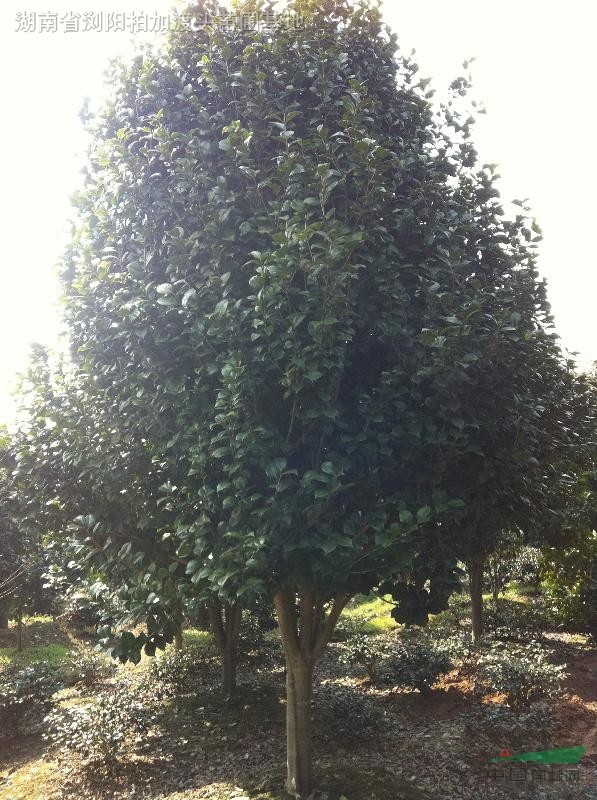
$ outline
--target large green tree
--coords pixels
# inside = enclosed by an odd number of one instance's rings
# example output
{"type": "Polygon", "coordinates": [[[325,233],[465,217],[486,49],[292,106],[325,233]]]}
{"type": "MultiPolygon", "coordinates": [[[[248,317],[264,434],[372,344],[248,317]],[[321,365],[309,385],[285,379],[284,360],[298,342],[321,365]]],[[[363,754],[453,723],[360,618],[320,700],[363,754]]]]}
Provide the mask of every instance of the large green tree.
{"type": "Polygon", "coordinates": [[[398,613],[413,619],[439,607],[448,593],[456,554],[449,536],[461,501],[450,485],[453,470],[479,448],[479,429],[510,413],[521,393],[520,414],[534,413],[536,383],[516,384],[526,358],[557,373],[560,355],[548,330],[548,309],[528,241],[535,236],[523,216],[507,222],[499,203],[491,168],[477,168],[468,117],[456,108],[467,81],[454,81],[450,101],[435,114],[414,63],[397,52],[396,39],[382,24],[379,11],[366,2],[290,2],[303,22],[248,29],[215,25],[174,33],[162,50],[112,67],[112,99],[91,125],[92,141],[86,185],[78,197],[79,225],[63,274],[73,357],[143,438],[184,476],[164,489],[164,500],[179,510],[174,535],[191,581],[204,582],[225,601],[272,596],[287,661],[288,790],[305,799],[313,788],[310,723],[313,668],[350,596],[383,584],[402,602],[398,613]],[[477,404],[476,398],[499,387],[506,406],[477,404]]]}

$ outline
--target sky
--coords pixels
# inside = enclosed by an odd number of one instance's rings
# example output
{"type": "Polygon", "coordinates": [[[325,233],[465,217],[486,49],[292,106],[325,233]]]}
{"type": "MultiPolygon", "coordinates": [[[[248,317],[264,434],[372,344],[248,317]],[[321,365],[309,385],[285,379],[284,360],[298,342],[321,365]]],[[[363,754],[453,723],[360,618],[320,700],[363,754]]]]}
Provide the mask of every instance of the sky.
{"type": "MultiPolygon", "coordinates": [[[[563,347],[578,354],[579,365],[588,368],[597,357],[596,313],[597,291],[596,251],[589,238],[596,221],[597,160],[594,155],[596,52],[594,41],[597,7],[593,1],[505,0],[495,4],[482,0],[421,0],[417,3],[383,0],[384,14],[406,52],[414,49],[422,73],[440,93],[461,72],[462,61],[473,58],[474,98],[482,100],[488,114],[480,117],[473,136],[483,163],[498,163],[503,200],[526,197],[544,233],[538,269],[548,282],[550,300],[563,347]]],[[[30,342],[58,346],[61,323],[56,267],[68,238],[71,194],[80,186],[86,138],[78,115],[85,95],[97,100],[104,93],[102,73],[109,57],[133,50],[131,31],[84,31],[84,12],[101,13],[104,30],[111,14],[128,14],[127,25],[134,21],[133,13],[167,15],[172,0],[105,0],[93,7],[88,0],[3,0],[0,9],[0,72],[2,76],[0,146],[3,157],[0,223],[3,242],[0,271],[0,422],[10,422],[14,412],[15,375],[26,368],[30,342]],[[17,30],[29,23],[34,30],[17,30]]],[[[112,26],[120,26],[120,17],[111,17],[112,26]]]]}

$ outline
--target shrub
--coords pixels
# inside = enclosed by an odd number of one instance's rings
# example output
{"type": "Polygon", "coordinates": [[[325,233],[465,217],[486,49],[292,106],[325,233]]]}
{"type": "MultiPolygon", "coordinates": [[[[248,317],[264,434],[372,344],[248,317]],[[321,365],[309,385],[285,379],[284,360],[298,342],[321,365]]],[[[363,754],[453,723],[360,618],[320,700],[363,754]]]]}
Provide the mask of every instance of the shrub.
{"type": "Polygon", "coordinates": [[[477,644],[473,642],[469,631],[460,631],[451,633],[451,635],[438,637],[433,644],[436,650],[446,655],[453,666],[459,666],[465,668],[474,657],[479,648],[477,644]]]}
{"type": "Polygon", "coordinates": [[[268,667],[283,664],[284,658],[279,637],[275,629],[276,625],[272,615],[268,609],[259,608],[255,611],[247,611],[243,613],[238,646],[238,660],[239,664],[253,668],[268,667]]]}
{"type": "Polygon", "coordinates": [[[384,676],[394,684],[417,689],[422,693],[429,693],[433,685],[441,675],[449,671],[453,666],[452,661],[447,651],[439,644],[434,642],[423,636],[413,635],[400,640],[388,658],[384,659],[383,666],[384,676]]]}
{"type": "Polygon", "coordinates": [[[112,621],[121,614],[122,610],[118,601],[105,584],[97,582],[89,586],[86,586],[68,594],[64,604],[61,616],[68,627],[81,632],[87,629],[95,629],[102,624],[106,624],[112,621]]]}
{"type": "Polygon", "coordinates": [[[373,615],[360,616],[356,615],[342,615],[336,624],[333,636],[333,641],[346,641],[362,634],[363,628],[366,623],[373,619],[373,615]]]}
{"type": "Polygon", "coordinates": [[[36,723],[47,713],[53,702],[52,696],[61,686],[56,668],[46,662],[38,662],[21,669],[8,670],[0,681],[0,731],[5,731],[9,734],[18,735],[23,731],[24,726],[35,727],[36,723]]]}
{"type": "Polygon", "coordinates": [[[530,584],[538,588],[541,578],[543,565],[543,561],[541,551],[537,548],[529,546],[525,546],[520,549],[515,558],[511,576],[511,580],[517,581],[524,584],[530,584]]]}
{"type": "Polygon", "coordinates": [[[92,688],[105,679],[112,676],[116,673],[116,664],[104,655],[85,650],[78,650],[71,658],[67,668],[67,673],[69,681],[72,685],[76,685],[87,688],[92,688]]]}
{"type": "Polygon", "coordinates": [[[153,717],[146,704],[139,700],[132,686],[125,683],[109,694],[100,695],[96,703],[57,709],[44,720],[49,728],[46,737],[58,745],[63,753],[68,755],[77,754],[84,766],[97,769],[110,770],[116,763],[126,744],[145,733],[153,721],[153,717]]]}
{"type": "Polygon", "coordinates": [[[497,605],[492,603],[487,603],[484,612],[484,621],[486,632],[498,638],[508,639],[514,637],[519,637],[527,639],[540,639],[544,631],[551,626],[551,622],[543,612],[534,606],[519,602],[506,600],[500,600],[497,605]]]}
{"type": "Polygon", "coordinates": [[[520,712],[507,707],[492,704],[477,707],[463,715],[465,731],[468,735],[478,735],[480,731],[492,741],[517,748],[538,743],[549,742],[549,735],[557,724],[552,710],[548,707],[540,704],[520,712]]]}
{"type": "Polygon", "coordinates": [[[197,684],[211,678],[219,668],[219,663],[217,649],[214,643],[210,641],[177,650],[170,648],[162,655],[152,659],[149,669],[149,674],[152,687],[157,696],[170,696],[192,692],[197,684]]]}
{"type": "Polygon", "coordinates": [[[100,603],[93,598],[86,592],[77,592],[69,594],[65,602],[61,616],[68,628],[80,631],[87,629],[96,629],[102,621],[103,613],[103,609],[100,603]]]}
{"type": "Polygon", "coordinates": [[[545,587],[545,598],[550,610],[555,625],[566,630],[587,633],[597,642],[597,555],[594,555],[590,563],[576,573],[570,566],[566,569],[567,558],[563,557],[563,564],[551,564],[546,576],[545,587]]]}
{"type": "Polygon", "coordinates": [[[448,608],[435,616],[430,620],[429,627],[435,630],[449,630],[454,628],[459,629],[465,620],[470,619],[471,611],[470,599],[467,593],[455,593],[450,598],[448,602],[448,608]]]}
{"type": "Polygon", "coordinates": [[[330,740],[367,738],[384,726],[386,719],[386,714],[378,699],[355,691],[349,687],[332,684],[322,684],[315,689],[316,700],[314,718],[315,728],[321,738],[330,740]]]}
{"type": "Polygon", "coordinates": [[[387,638],[380,636],[375,636],[359,634],[350,638],[341,647],[339,658],[340,662],[349,666],[358,665],[364,667],[372,684],[376,683],[378,676],[378,669],[383,660],[391,654],[393,645],[387,638]]]}
{"type": "Polygon", "coordinates": [[[493,692],[505,695],[507,704],[512,708],[525,708],[537,699],[557,694],[566,675],[565,667],[551,663],[547,651],[535,644],[531,643],[527,645],[491,646],[487,651],[478,653],[475,670],[475,687],[478,694],[493,692]]]}

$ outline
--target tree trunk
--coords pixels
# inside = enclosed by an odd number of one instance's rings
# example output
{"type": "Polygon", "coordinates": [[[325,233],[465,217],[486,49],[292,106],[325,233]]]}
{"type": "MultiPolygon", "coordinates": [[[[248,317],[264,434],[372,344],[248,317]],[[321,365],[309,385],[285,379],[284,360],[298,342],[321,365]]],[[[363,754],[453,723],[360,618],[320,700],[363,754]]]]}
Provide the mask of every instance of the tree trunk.
{"type": "Polygon", "coordinates": [[[183,638],[182,629],[178,629],[175,634],[174,639],[174,649],[177,651],[181,651],[183,648],[183,638]]]}
{"type": "Polygon", "coordinates": [[[211,626],[221,659],[222,667],[222,685],[225,696],[229,697],[236,692],[236,672],[238,643],[242,618],[242,608],[238,603],[222,605],[216,597],[209,605],[208,610],[211,626]]]}
{"type": "Polygon", "coordinates": [[[223,686],[224,694],[228,697],[232,696],[236,691],[236,643],[233,648],[230,646],[226,647],[222,656],[223,680],[223,686]]]}
{"type": "Polygon", "coordinates": [[[278,591],[274,597],[280,634],[284,648],[286,664],[286,690],[287,774],[286,791],[298,800],[308,800],[313,792],[313,777],[311,723],[311,711],[313,668],[326,646],[341,612],[349,598],[346,594],[337,594],[326,618],[324,611],[326,597],[314,591],[312,587],[302,585],[297,596],[294,592],[278,591]]]}
{"type": "Polygon", "coordinates": [[[0,630],[7,630],[9,625],[9,619],[7,611],[3,609],[0,609],[0,630]]]}
{"type": "Polygon", "coordinates": [[[489,558],[486,567],[490,580],[490,584],[493,602],[497,605],[501,588],[501,579],[499,559],[495,554],[489,558]]]}
{"type": "Polygon", "coordinates": [[[469,567],[469,583],[471,602],[472,624],[472,637],[475,642],[479,641],[483,635],[483,601],[482,597],[484,566],[484,558],[481,556],[477,556],[471,560],[469,567]]]}
{"type": "Polygon", "coordinates": [[[313,665],[300,663],[295,665],[288,662],[286,679],[287,697],[286,732],[287,736],[287,778],[286,787],[288,792],[298,798],[307,798],[311,794],[313,786],[312,761],[312,739],[311,735],[312,721],[311,710],[313,665]]]}
{"type": "Polygon", "coordinates": [[[533,595],[539,595],[540,590],[540,586],[542,578],[542,570],[540,566],[536,572],[534,581],[533,582],[533,595]]]}
{"type": "Polygon", "coordinates": [[[497,606],[499,599],[500,585],[499,574],[496,569],[493,574],[492,587],[492,592],[494,604],[497,606]]]}
{"type": "Polygon", "coordinates": [[[23,629],[22,623],[22,619],[23,615],[20,607],[17,612],[17,625],[16,632],[17,652],[20,653],[23,651],[23,637],[22,633],[23,629]]]}

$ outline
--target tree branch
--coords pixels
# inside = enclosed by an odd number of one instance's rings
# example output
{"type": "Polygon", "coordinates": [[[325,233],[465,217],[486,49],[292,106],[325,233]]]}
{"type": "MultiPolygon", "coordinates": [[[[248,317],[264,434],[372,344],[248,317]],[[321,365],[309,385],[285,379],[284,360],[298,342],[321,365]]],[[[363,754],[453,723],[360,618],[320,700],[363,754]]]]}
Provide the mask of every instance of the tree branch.
{"type": "Polygon", "coordinates": [[[287,593],[278,590],[274,596],[274,602],[277,614],[279,628],[285,651],[286,657],[293,663],[302,659],[297,632],[296,623],[296,616],[293,601],[287,593]]]}
{"type": "Polygon", "coordinates": [[[313,653],[314,661],[316,661],[321,655],[332,634],[337,621],[342,611],[351,597],[347,594],[337,594],[334,599],[332,606],[324,624],[314,648],[313,653]]]}

